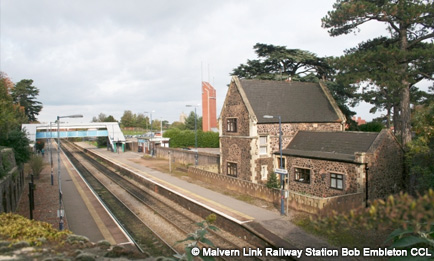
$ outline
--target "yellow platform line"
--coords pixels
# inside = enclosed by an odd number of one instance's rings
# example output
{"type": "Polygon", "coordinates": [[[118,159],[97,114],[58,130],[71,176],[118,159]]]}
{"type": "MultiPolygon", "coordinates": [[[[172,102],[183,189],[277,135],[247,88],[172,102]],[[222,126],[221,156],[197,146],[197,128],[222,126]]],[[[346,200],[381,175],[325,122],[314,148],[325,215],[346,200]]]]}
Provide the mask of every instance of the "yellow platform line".
{"type": "MultiPolygon", "coordinates": [[[[172,190],[181,191],[183,191],[179,193],[183,194],[187,194],[191,196],[190,197],[199,199],[207,202],[220,208],[228,211],[233,213],[234,214],[246,219],[249,221],[254,220],[254,218],[236,210],[209,199],[196,194],[177,186],[160,179],[146,172],[133,167],[112,158],[109,158],[109,159],[117,164],[122,167],[128,169],[132,171],[140,174],[144,174],[145,177],[154,181],[162,185],[172,188],[172,190]]],[[[96,153],[102,157],[107,158],[109,157],[107,157],[95,151],[92,152],[96,153]]]]}

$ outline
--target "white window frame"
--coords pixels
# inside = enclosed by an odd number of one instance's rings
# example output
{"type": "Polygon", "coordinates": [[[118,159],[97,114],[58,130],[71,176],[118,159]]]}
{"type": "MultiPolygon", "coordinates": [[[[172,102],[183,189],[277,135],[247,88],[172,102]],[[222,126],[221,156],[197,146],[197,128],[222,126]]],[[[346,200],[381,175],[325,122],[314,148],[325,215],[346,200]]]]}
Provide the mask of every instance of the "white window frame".
{"type": "Polygon", "coordinates": [[[343,190],[344,188],[344,174],[338,173],[330,173],[330,188],[339,190],[343,190]],[[341,187],[339,187],[339,182],[341,182],[341,187]],[[333,180],[334,182],[336,184],[333,184],[333,180]]]}
{"type": "Polygon", "coordinates": [[[268,136],[259,136],[259,155],[268,155],[268,136]],[[261,142],[263,141],[264,138],[265,140],[265,142],[261,142]]]}
{"type": "Polygon", "coordinates": [[[267,180],[268,178],[268,165],[261,165],[261,180],[267,180]]]}

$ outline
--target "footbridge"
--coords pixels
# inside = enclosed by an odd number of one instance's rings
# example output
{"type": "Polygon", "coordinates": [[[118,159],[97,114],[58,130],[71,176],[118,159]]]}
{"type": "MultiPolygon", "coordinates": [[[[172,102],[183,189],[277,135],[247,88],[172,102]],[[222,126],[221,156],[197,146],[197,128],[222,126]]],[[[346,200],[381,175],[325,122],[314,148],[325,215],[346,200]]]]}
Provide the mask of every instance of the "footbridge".
{"type": "Polygon", "coordinates": [[[114,152],[118,150],[117,148],[121,146],[123,151],[124,149],[126,140],[117,122],[100,122],[96,123],[76,123],[72,124],[62,123],[59,124],[59,133],[57,129],[57,123],[45,124],[23,124],[22,128],[26,133],[30,141],[36,143],[36,140],[40,139],[61,138],[74,138],[97,137],[107,137],[114,152]]]}

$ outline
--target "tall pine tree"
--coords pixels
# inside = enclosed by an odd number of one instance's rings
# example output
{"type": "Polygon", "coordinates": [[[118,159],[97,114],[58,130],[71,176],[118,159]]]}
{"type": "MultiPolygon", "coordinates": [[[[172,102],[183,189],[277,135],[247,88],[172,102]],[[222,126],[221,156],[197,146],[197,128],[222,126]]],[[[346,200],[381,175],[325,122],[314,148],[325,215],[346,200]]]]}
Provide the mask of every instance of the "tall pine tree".
{"type": "Polygon", "coordinates": [[[434,35],[434,5],[433,0],[337,0],[330,12],[322,19],[323,27],[329,29],[330,36],[338,36],[359,30],[359,26],[371,21],[375,21],[386,24],[390,33],[388,37],[383,36],[367,41],[347,53],[346,61],[346,68],[353,68],[347,71],[348,75],[361,72],[352,76],[355,83],[366,81],[376,84],[380,88],[377,96],[385,95],[380,92],[387,89],[387,93],[390,97],[389,106],[399,107],[401,138],[404,145],[411,141],[410,89],[423,79],[434,80],[434,46],[432,42],[434,35]]]}

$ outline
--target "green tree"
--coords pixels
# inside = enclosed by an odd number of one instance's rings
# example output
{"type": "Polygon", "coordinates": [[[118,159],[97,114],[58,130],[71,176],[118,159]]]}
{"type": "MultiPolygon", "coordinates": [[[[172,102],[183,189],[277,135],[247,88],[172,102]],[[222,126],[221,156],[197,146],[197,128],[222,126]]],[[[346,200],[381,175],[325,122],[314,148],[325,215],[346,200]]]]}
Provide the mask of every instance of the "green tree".
{"type": "Polygon", "coordinates": [[[278,80],[285,80],[289,77],[294,80],[301,81],[311,81],[312,77],[317,78],[327,78],[327,76],[331,71],[326,58],[320,58],[308,51],[297,49],[288,49],[284,46],[280,46],[258,43],[253,47],[259,59],[252,60],[248,60],[246,64],[242,64],[233,70],[232,75],[236,75],[242,78],[253,79],[278,80]]]}
{"type": "Polygon", "coordinates": [[[376,121],[372,121],[365,124],[360,125],[359,128],[360,131],[369,132],[380,132],[384,127],[384,125],[380,122],[376,121]]]}
{"type": "Polygon", "coordinates": [[[177,121],[173,122],[170,126],[170,129],[175,128],[181,130],[185,130],[186,128],[185,124],[181,122],[177,121]]]}
{"type": "Polygon", "coordinates": [[[103,121],[106,122],[117,122],[117,120],[111,115],[110,115],[103,121]]]}
{"type": "Polygon", "coordinates": [[[42,109],[42,103],[36,100],[36,98],[39,94],[39,89],[32,85],[34,80],[24,79],[17,83],[15,87],[11,91],[11,95],[14,101],[14,103],[18,104],[23,107],[26,116],[29,122],[34,122],[38,119],[36,117],[42,109]]]}
{"type": "Polygon", "coordinates": [[[19,129],[21,124],[26,122],[26,118],[22,109],[18,105],[14,104],[12,96],[11,97],[10,92],[14,86],[13,82],[8,78],[6,74],[0,72],[0,139],[7,139],[10,131],[17,129],[19,129]]]}
{"type": "Polygon", "coordinates": [[[24,111],[20,106],[14,104],[13,99],[10,93],[14,85],[4,73],[0,72],[0,146],[10,147],[14,150],[15,158],[17,165],[21,168],[25,162],[27,162],[30,157],[29,140],[24,132],[20,130],[21,124],[27,121],[24,111]]]}
{"type": "Polygon", "coordinates": [[[267,188],[272,188],[279,189],[281,186],[280,181],[279,181],[277,176],[279,176],[274,172],[272,172],[268,177],[266,185],[267,188]]]}
{"type": "Polygon", "coordinates": [[[360,80],[353,83],[357,83],[363,80],[374,83],[382,88],[388,88],[390,94],[394,97],[398,94],[401,135],[402,143],[407,144],[411,139],[410,92],[410,88],[423,79],[433,79],[434,65],[434,44],[429,40],[434,38],[434,21],[433,17],[434,7],[431,0],[361,0],[355,1],[337,0],[333,8],[322,20],[322,27],[329,29],[330,36],[337,36],[360,30],[359,26],[370,21],[375,21],[386,24],[390,33],[390,37],[378,37],[360,45],[349,53],[352,66],[355,70],[362,69],[362,73],[358,76],[360,80]],[[367,59],[357,60],[365,55],[367,59]],[[381,74],[380,68],[385,71],[381,74]]]}
{"type": "Polygon", "coordinates": [[[123,126],[124,127],[135,127],[136,121],[136,115],[131,112],[133,111],[129,110],[126,110],[121,118],[121,123],[123,126]]]}
{"type": "Polygon", "coordinates": [[[136,127],[139,127],[145,129],[150,126],[149,123],[149,118],[144,115],[143,113],[139,113],[136,118],[136,127]]]}
{"type": "Polygon", "coordinates": [[[106,116],[106,114],[102,113],[101,113],[97,116],[99,117],[95,117],[95,115],[92,119],[92,122],[117,122],[117,121],[112,115],[106,116]]]}
{"type": "Polygon", "coordinates": [[[410,180],[410,191],[414,194],[417,192],[422,193],[426,191],[430,188],[434,188],[434,102],[431,102],[429,105],[417,108],[413,116],[412,123],[413,121],[413,129],[416,135],[415,139],[408,143],[408,150],[406,154],[406,163],[409,168],[410,180]]]}
{"type": "Polygon", "coordinates": [[[10,131],[7,139],[0,139],[0,145],[3,146],[12,148],[14,150],[15,158],[16,162],[18,166],[22,167],[24,163],[28,161],[30,158],[31,153],[30,146],[30,140],[29,140],[24,132],[17,129],[13,129],[15,130],[10,131]]]}
{"type": "Polygon", "coordinates": [[[242,78],[251,79],[278,80],[287,80],[289,76],[292,80],[310,82],[319,82],[320,79],[327,81],[327,85],[333,97],[336,101],[339,107],[346,117],[351,129],[356,129],[356,124],[351,118],[356,114],[349,108],[355,106],[358,102],[358,97],[355,93],[356,87],[341,82],[335,81],[335,74],[334,67],[335,59],[328,57],[321,58],[307,51],[296,49],[288,49],[284,46],[276,46],[257,43],[254,47],[256,53],[259,59],[253,60],[248,60],[247,64],[242,64],[233,70],[232,75],[236,75],[242,78]]]}
{"type": "Polygon", "coordinates": [[[195,115],[194,111],[191,111],[189,115],[185,120],[185,128],[188,130],[194,130],[195,128],[195,117],[197,117],[196,122],[197,126],[197,130],[201,130],[202,128],[202,117],[195,116],[195,115]]]}

